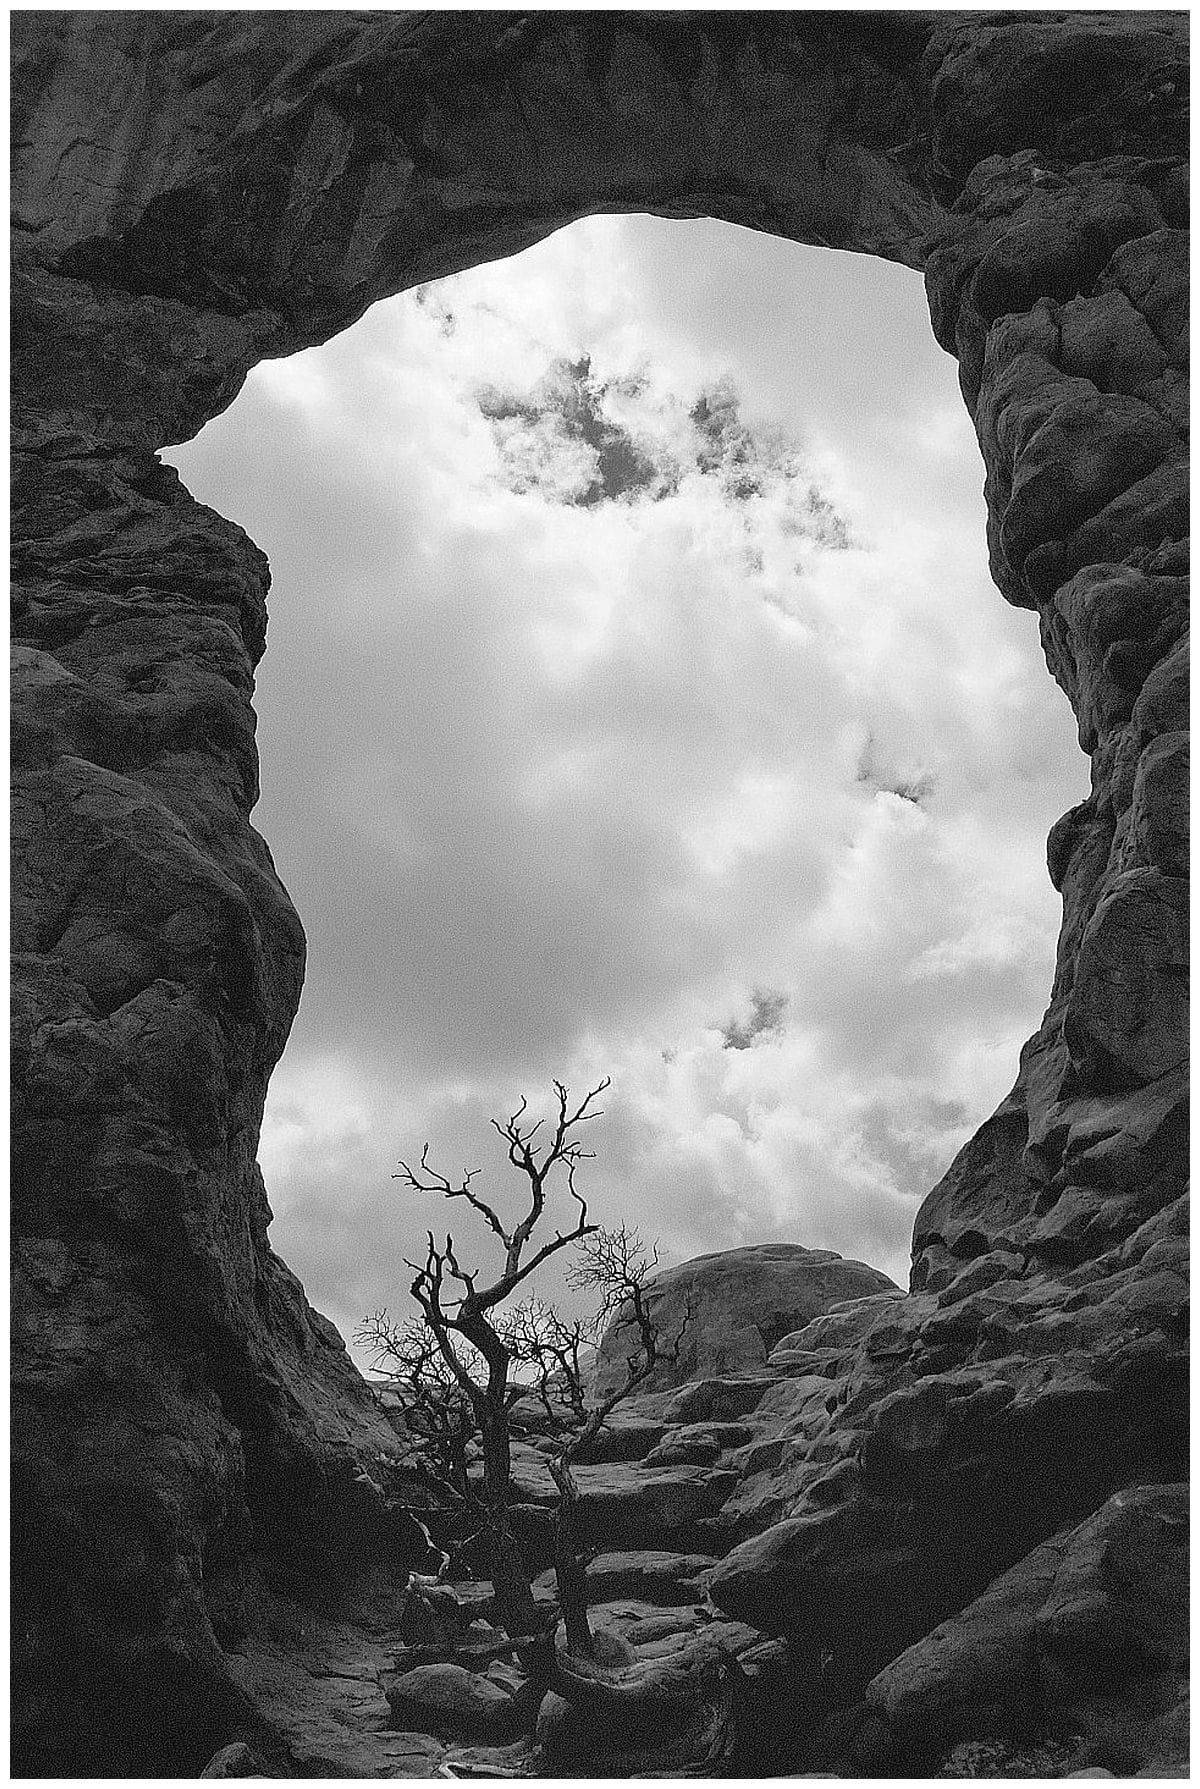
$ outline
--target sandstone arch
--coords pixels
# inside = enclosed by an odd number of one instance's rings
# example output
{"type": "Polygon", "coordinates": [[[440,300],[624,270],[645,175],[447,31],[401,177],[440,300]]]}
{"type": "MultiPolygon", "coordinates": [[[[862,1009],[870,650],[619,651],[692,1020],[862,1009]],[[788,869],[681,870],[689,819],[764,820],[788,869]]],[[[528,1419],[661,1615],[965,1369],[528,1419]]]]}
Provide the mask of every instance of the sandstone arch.
{"type": "MultiPolygon", "coordinates": [[[[152,456],[228,404],[253,361],[326,339],[384,293],[513,249],[599,208],[703,214],[924,266],[937,339],[955,355],[986,461],[991,564],[1005,598],[1038,610],[1049,666],[1076,708],[1094,793],[1052,830],[1048,859],[1066,906],[1055,986],[1012,1093],[927,1201],[916,1226],[914,1288],[942,1295],[969,1262],[981,1287],[1013,1258],[1028,1282],[1025,1323],[1062,1306],[1062,1278],[1118,1325],[1104,1350],[1047,1329],[1045,1427],[1059,1383],[1086,1381],[1090,1461],[1066,1477],[1061,1503],[999,1525],[981,1554],[995,1570],[1133,1473],[1178,1471],[1183,1457],[1182,1335],[1172,1299],[1183,1175],[1185,626],[1185,14],[302,14],[19,13],[14,20],[15,825],[16,1075],[15,1121],[17,1712],[27,1770],[186,1768],[252,1718],[222,1662],[266,1559],[309,1580],[345,1576],[387,1543],[353,1460],[385,1439],[338,1340],[267,1245],[268,1208],[254,1157],[262,1099],[300,992],[303,933],[247,816],[255,793],[251,670],[265,638],[266,561],[238,529],[199,506],[152,456]]],[[[928,1584],[932,1515],[879,1446],[859,1463],[908,1560],[901,1598],[928,1584]]],[[[953,1372],[1002,1346],[982,1316],[937,1315],[925,1299],[904,1371],[953,1372]]],[[[764,1570],[821,1580],[802,1527],[779,1538],[780,1558],[729,1567],[733,1603],[764,1570]]],[[[1020,1476],[998,1457],[990,1484],[1020,1476]]]]}

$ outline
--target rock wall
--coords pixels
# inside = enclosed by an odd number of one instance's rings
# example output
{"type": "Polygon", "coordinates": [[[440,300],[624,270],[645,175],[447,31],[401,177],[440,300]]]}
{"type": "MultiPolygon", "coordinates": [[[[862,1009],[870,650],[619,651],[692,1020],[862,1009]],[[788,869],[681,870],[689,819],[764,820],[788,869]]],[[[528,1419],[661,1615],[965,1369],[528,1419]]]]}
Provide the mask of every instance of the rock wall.
{"type": "MultiPolygon", "coordinates": [[[[386,293],[515,249],[595,209],[706,215],[924,266],[937,339],[956,357],[985,458],[992,569],[1007,600],[1038,609],[1049,667],[1076,709],[1094,791],[1050,833],[1049,871],[1065,897],[1062,940],[1049,1009],[1008,1098],[921,1208],[914,1241],[913,1296],[898,1323],[839,1339],[837,1439],[778,1486],[776,1525],[722,1567],[731,1604],[753,1580],[806,1588],[791,1625],[815,1646],[847,1571],[891,1654],[1070,1517],[1094,1511],[1117,1483],[1177,1473],[1183,1461],[1182,1296],[1184,865],[1185,169],[1185,14],[64,13],[14,15],[14,1019],[16,1715],[21,1773],[186,1772],[256,1717],[223,1665],[265,1573],[319,1588],[391,1542],[354,1466],[388,1439],[336,1336],[268,1246],[269,1209],[254,1159],[263,1098],[300,994],[303,933],[248,816],[256,795],[252,670],[264,643],[267,565],[241,531],[196,503],[154,455],[228,405],[253,362],[327,339],[386,293]],[[841,1489],[811,1492],[836,1455],[841,1489]]],[[[847,1695],[882,1658],[842,1660],[847,1695]]]]}

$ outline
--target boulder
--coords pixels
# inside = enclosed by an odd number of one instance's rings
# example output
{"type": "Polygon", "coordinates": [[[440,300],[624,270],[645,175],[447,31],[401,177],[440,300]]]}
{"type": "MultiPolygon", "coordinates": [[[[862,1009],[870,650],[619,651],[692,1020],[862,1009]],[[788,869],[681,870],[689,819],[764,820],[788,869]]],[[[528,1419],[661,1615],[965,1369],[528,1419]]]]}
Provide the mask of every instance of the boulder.
{"type": "Polygon", "coordinates": [[[1076,1071],[1089,1089],[1121,1091],[1148,1083],[1177,1067],[1187,1053],[1187,882],[1147,866],[1123,871],[1100,902],[1084,934],[1079,957],[1079,971],[1063,1027],[1076,1071]]]}
{"type": "Polygon", "coordinates": [[[1013,1739],[1044,1726],[1088,1734],[1116,1768],[1133,1774],[1147,1764],[1181,1757],[1170,1723],[1186,1693],[1188,1648],[1188,1495],[1182,1485],[1145,1485],[1118,1492],[1086,1521],[1051,1538],[1002,1576],[968,1607],[920,1640],[873,1678],[866,1700],[913,1758],[980,1736],[1013,1739]]]}
{"type": "Polygon", "coordinates": [[[755,1430],[747,1423],[715,1421],[688,1423],[668,1428],[660,1441],[646,1457],[646,1467],[680,1464],[712,1464],[724,1453],[742,1446],[752,1438],[755,1430]]]}
{"type": "Polygon", "coordinates": [[[482,1738],[503,1735],[514,1698],[485,1676],[475,1674],[461,1666],[447,1662],[419,1666],[395,1679],[385,1687],[392,1729],[453,1737],[482,1738]]]}
{"type": "Polygon", "coordinates": [[[802,1327],[783,1336],[769,1355],[769,1365],[785,1366],[789,1378],[798,1378],[798,1367],[803,1366],[806,1372],[823,1371],[863,1336],[876,1330],[890,1316],[902,1317],[906,1313],[905,1295],[891,1285],[886,1290],[839,1302],[831,1306],[827,1312],[814,1317],[802,1327]]]}
{"type": "MultiPolygon", "coordinates": [[[[838,1303],[870,1293],[898,1290],[881,1271],[831,1252],[789,1243],[770,1243],[701,1256],[656,1275],[650,1285],[650,1304],[661,1334],[671,1342],[683,1331],[677,1358],[659,1363],[644,1389],[660,1389],[760,1368],[782,1338],[838,1303]]],[[[615,1388],[624,1377],[624,1363],[631,1345],[627,1326],[619,1316],[601,1341],[595,1386],[602,1393],[615,1388]]]]}

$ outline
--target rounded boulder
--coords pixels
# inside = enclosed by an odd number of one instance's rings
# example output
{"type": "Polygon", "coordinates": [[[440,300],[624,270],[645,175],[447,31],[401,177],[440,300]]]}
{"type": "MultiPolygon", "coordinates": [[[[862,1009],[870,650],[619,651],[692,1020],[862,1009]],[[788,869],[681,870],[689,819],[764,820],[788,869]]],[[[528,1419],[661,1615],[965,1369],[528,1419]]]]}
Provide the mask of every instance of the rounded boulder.
{"type": "Polygon", "coordinates": [[[494,1737],[502,1730],[513,1699],[494,1683],[455,1664],[446,1662],[419,1666],[393,1680],[384,1690],[391,1713],[389,1724],[393,1729],[452,1737],[494,1737]]]}
{"type": "MultiPolygon", "coordinates": [[[[761,1368],[778,1341],[841,1302],[899,1288],[880,1270],[826,1251],[789,1243],[769,1243],[700,1256],[656,1275],[647,1288],[662,1348],[678,1358],[660,1361],[641,1390],[665,1390],[697,1381],[761,1368]]],[[[603,1397],[624,1381],[626,1358],[636,1349],[637,1337],[628,1320],[618,1316],[601,1341],[596,1368],[596,1391],[603,1397]]]]}

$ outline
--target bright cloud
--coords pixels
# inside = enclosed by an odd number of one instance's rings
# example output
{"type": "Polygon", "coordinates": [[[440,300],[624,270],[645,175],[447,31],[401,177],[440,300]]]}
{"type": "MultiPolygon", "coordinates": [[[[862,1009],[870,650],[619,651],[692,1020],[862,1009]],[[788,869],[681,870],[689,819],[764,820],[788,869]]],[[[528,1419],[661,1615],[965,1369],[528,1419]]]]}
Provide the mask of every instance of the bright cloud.
{"type": "Polygon", "coordinates": [[[527,252],[390,301],[327,347],[258,369],[232,410],[172,456],[195,494],[245,525],[273,560],[271,643],[259,675],[263,796],[257,817],[310,933],[310,973],[301,1012],[269,1098],[261,1157],[277,1219],[272,1240],[347,1334],[369,1308],[404,1305],[402,1259],[442,1214],[391,1183],[396,1158],[428,1140],[449,1171],[495,1163],[486,1120],[561,1077],[577,1087],[613,1076],[588,1183],[603,1218],[633,1217],[669,1259],[775,1237],[842,1249],[902,1277],[915,1206],[1008,1086],[1050,985],[1058,904],[1044,872],[1044,832],[1085,787],[1068,711],[1041,665],[1033,619],[1005,608],[985,573],[980,468],[949,360],[933,344],[915,275],[714,225],[597,217],[527,252]]]}

